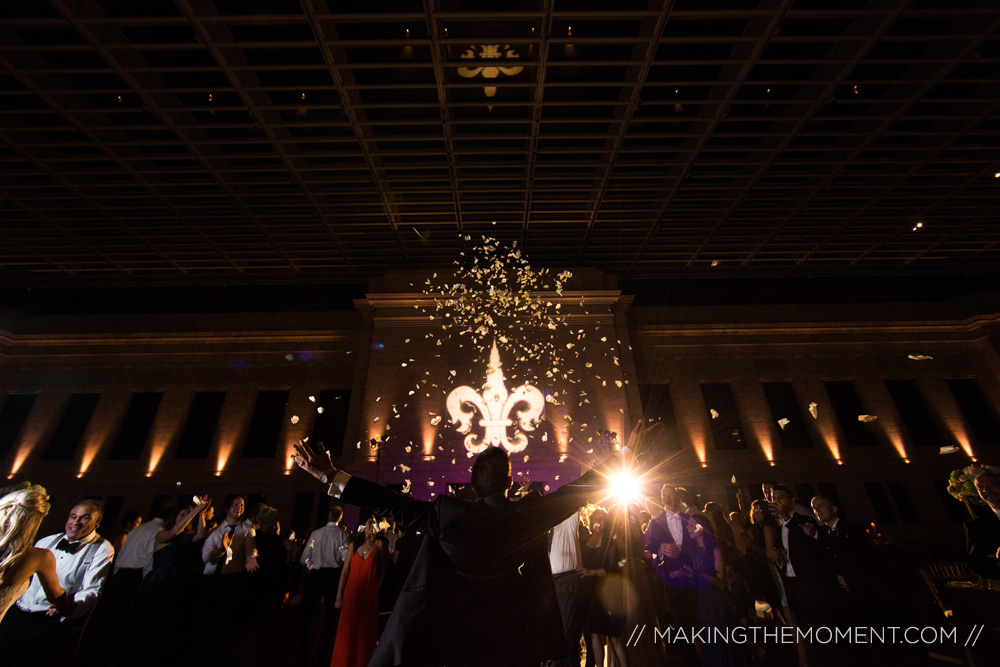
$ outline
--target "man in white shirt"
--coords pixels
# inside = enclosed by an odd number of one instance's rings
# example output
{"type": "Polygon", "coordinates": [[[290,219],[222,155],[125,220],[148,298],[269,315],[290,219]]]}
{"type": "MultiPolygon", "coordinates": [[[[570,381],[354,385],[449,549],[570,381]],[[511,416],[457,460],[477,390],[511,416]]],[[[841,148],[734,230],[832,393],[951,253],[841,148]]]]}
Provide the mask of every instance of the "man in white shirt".
{"type": "Polygon", "coordinates": [[[582,634],[585,612],[581,579],[583,571],[579,532],[580,528],[580,514],[579,509],[552,529],[549,547],[549,561],[560,611],[570,664],[580,664],[580,638],[582,634]]]}
{"type": "MultiPolygon", "coordinates": [[[[203,572],[206,585],[210,591],[205,599],[209,615],[219,619],[219,635],[228,636],[251,623],[254,606],[249,603],[248,584],[248,574],[257,571],[256,533],[252,521],[242,517],[245,506],[244,499],[238,496],[231,499],[226,506],[224,520],[207,538],[202,548],[202,559],[205,564],[203,572]]],[[[222,644],[209,644],[209,652],[205,657],[206,665],[230,659],[222,644]]]]}
{"type": "Polygon", "coordinates": [[[256,535],[253,524],[249,519],[240,520],[245,506],[243,498],[238,496],[231,500],[227,507],[225,520],[210,534],[202,548],[202,559],[205,564],[203,575],[229,575],[257,571],[256,535]]]}
{"type": "MultiPolygon", "coordinates": [[[[309,653],[309,638],[313,615],[321,597],[323,601],[323,621],[316,665],[329,665],[332,653],[332,639],[340,612],[334,605],[345,556],[348,539],[347,533],[338,525],[343,516],[343,510],[335,505],[330,509],[327,524],[311,533],[299,560],[307,569],[303,590],[299,625],[301,654],[305,659],[309,653]]],[[[303,660],[306,665],[310,662],[303,660]]]]}
{"type": "Polygon", "coordinates": [[[680,498],[676,488],[668,484],[661,487],[661,500],[664,511],[649,522],[643,537],[643,544],[646,556],[663,585],[662,594],[658,600],[654,598],[665,625],[669,623],[679,627],[693,627],[697,620],[697,602],[694,582],[691,577],[694,561],[694,542],[687,537],[687,527],[691,516],[682,512],[680,498]]]}
{"type": "Polygon", "coordinates": [[[74,629],[82,628],[84,622],[97,603],[111,567],[114,552],[111,543],[96,532],[104,515],[100,501],[85,499],[73,507],[66,522],[65,531],[39,540],[34,546],[52,551],[56,558],[56,571],[60,584],[75,605],[67,617],[61,617],[50,605],[37,577],[33,579],[26,592],[8,612],[0,626],[0,659],[6,667],[13,667],[23,664],[33,666],[52,664],[68,642],[74,629]]]}

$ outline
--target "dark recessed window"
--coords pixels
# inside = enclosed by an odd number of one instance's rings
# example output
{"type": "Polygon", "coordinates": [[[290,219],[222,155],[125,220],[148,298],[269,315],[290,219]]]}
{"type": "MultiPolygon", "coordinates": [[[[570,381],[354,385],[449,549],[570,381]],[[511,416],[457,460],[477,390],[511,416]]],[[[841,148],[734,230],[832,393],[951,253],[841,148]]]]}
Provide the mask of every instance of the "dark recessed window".
{"type": "Polygon", "coordinates": [[[296,533],[296,537],[300,538],[307,538],[312,530],[326,524],[326,516],[313,518],[313,510],[316,500],[316,493],[298,493],[293,507],[291,529],[296,533]]]}
{"type": "Polygon", "coordinates": [[[853,382],[849,381],[829,381],[824,383],[838,422],[846,439],[847,445],[853,447],[869,447],[878,446],[879,442],[873,430],[874,424],[870,424],[859,421],[859,416],[868,414],[856,392],[853,382]]]}
{"type": "Polygon", "coordinates": [[[898,481],[891,481],[886,483],[890,494],[895,504],[899,515],[904,523],[911,524],[916,524],[920,523],[916,508],[904,484],[898,481]]]}
{"type": "Polygon", "coordinates": [[[969,425],[972,429],[980,443],[992,445],[1000,444],[1000,423],[995,409],[982,393],[978,384],[974,379],[948,379],[947,383],[969,425]]]}
{"type": "Polygon", "coordinates": [[[730,383],[702,383],[701,390],[709,416],[709,422],[717,449],[724,450],[748,449],[743,437],[743,430],[731,388],[730,383]]]}
{"type": "Polygon", "coordinates": [[[844,516],[844,509],[835,485],[831,483],[817,483],[818,490],[818,494],[829,500],[838,507],[839,513],[840,516],[844,516]]]}
{"type": "Polygon", "coordinates": [[[323,412],[317,415],[310,438],[313,443],[321,442],[331,454],[331,456],[338,457],[342,455],[350,398],[350,390],[323,390],[317,398],[316,408],[323,408],[323,412]]]}
{"type": "Polygon", "coordinates": [[[944,509],[953,523],[963,523],[971,518],[965,504],[952,496],[947,490],[948,484],[948,480],[939,480],[932,483],[944,509]]]}
{"type": "Polygon", "coordinates": [[[662,422],[665,428],[665,448],[669,450],[677,450],[681,448],[678,429],[669,384],[638,385],[644,415],[648,423],[662,422]]]}
{"type": "Polygon", "coordinates": [[[812,485],[807,483],[796,483],[794,487],[797,498],[802,505],[809,507],[811,500],[816,494],[812,485]]]}
{"type": "Polygon", "coordinates": [[[10,394],[6,398],[0,414],[0,461],[5,457],[17,441],[17,437],[37,397],[37,394],[10,394]]]}
{"type": "Polygon", "coordinates": [[[926,405],[925,401],[912,380],[887,380],[886,385],[897,408],[913,444],[917,446],[936,447],[941,446],[943,441],[926,405]]]}
{"type": "Polygon", "coordinates": [[[72,394],[43,456],[43,460],[50,461],[65,461],[72,460],[96,406],[100,395],[95,393],[72,394]]]}
{"type": "Polygon", "coordinates": [[[284,417],[289,391],[258,391],[243,452],[243,458],[273,458],[277,451],[279,438],[284,421],[284,417]]]}
{"type": "Polygon", "coordinates": [[[98,529],[98,533],[107,539],[112,540],[120,530],[120,526],[117,526],[119,516],[121,515],[125,497],[121,495],[108,496],[104,500],[104,508],[101,521],[101,525],[98,529]]]}
{"type": "Polygon", "coordinates": [[[883,486],[880,482],[866,482],[864,485],[876,515],[878,522],[884,524],[896,524],[897,520],[888,497],[883,486]]]}
{"type": "Polygon", "coordinates": [[[781,443],[784,448],[806,448],[814,446],[806,425],[807,411],[803,409],[795,394],[792,384],[788,382],[763,382],[763,388],[773,418],[778,428],[781,443]]]}
{"type": "Polygon", "coordinates": [[[134,393],[132,397],[120,429],[108,456],[109,460],[138,460],[145,446],[154,419],[162,398],[162,392],[149,392],[147,393],[134,393]]]}
{"type": "Polygon", "coordinates": [[[226,391],[216,392],[196,392],[180,439],[175,457],[179,459],[206,459],[209,454],[225,397],[226,391]]]}

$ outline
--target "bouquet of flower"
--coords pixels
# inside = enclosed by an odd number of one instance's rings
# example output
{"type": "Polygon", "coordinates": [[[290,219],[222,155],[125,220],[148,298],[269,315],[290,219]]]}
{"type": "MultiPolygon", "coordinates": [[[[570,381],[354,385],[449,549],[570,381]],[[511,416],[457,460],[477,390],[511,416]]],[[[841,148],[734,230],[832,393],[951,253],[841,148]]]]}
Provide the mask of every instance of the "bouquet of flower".
{"type": "Polygon", "coordinates": [[[985,506],[986,504],[980,497],[974,483],[976,477],[985,472],[1000,473],[1000,468],[976,463],[951,472],[947,489],[950,495],[960,501],[985,506]]]}

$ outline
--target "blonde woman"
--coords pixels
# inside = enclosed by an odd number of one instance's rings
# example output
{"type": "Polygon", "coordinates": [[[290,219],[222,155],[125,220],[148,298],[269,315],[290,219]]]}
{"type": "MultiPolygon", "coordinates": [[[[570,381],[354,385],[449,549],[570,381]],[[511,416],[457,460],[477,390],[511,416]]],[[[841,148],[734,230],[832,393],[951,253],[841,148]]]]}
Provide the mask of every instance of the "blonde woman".
{"type": "Polygon", "coordinates": [[[32,575],[37,575],[48,600],[55,609],[67,612],[72,605],[58,580],[54,555],[50,550],[32,547],[38,528],[50,509],[47,492],[40,486],[35,485],[9,492],[0,499],[0,621],[4,617],[8,609],[28,588],[32,575]]]}

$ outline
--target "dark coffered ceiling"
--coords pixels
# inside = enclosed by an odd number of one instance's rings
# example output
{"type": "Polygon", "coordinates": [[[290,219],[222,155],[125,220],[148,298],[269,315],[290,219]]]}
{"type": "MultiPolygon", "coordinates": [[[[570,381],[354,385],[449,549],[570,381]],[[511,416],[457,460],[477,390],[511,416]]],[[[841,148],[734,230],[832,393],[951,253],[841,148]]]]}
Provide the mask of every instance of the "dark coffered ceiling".
{"type": "Polygon", "coordinates": [[[240,0],[9,0],[0,4],[0,274],[3,294],[197,294],[225,288],[280,299],[295,291],[355,290],[386,270],[445,268],[484,234],[519,243],[535,266],[598,266],[629,284],[684,292],[686,288],[775,289],[777,285],[996,285],[1000,255],[1000,6],[993,0],[714,0],[566,2],[240,0]]]}

